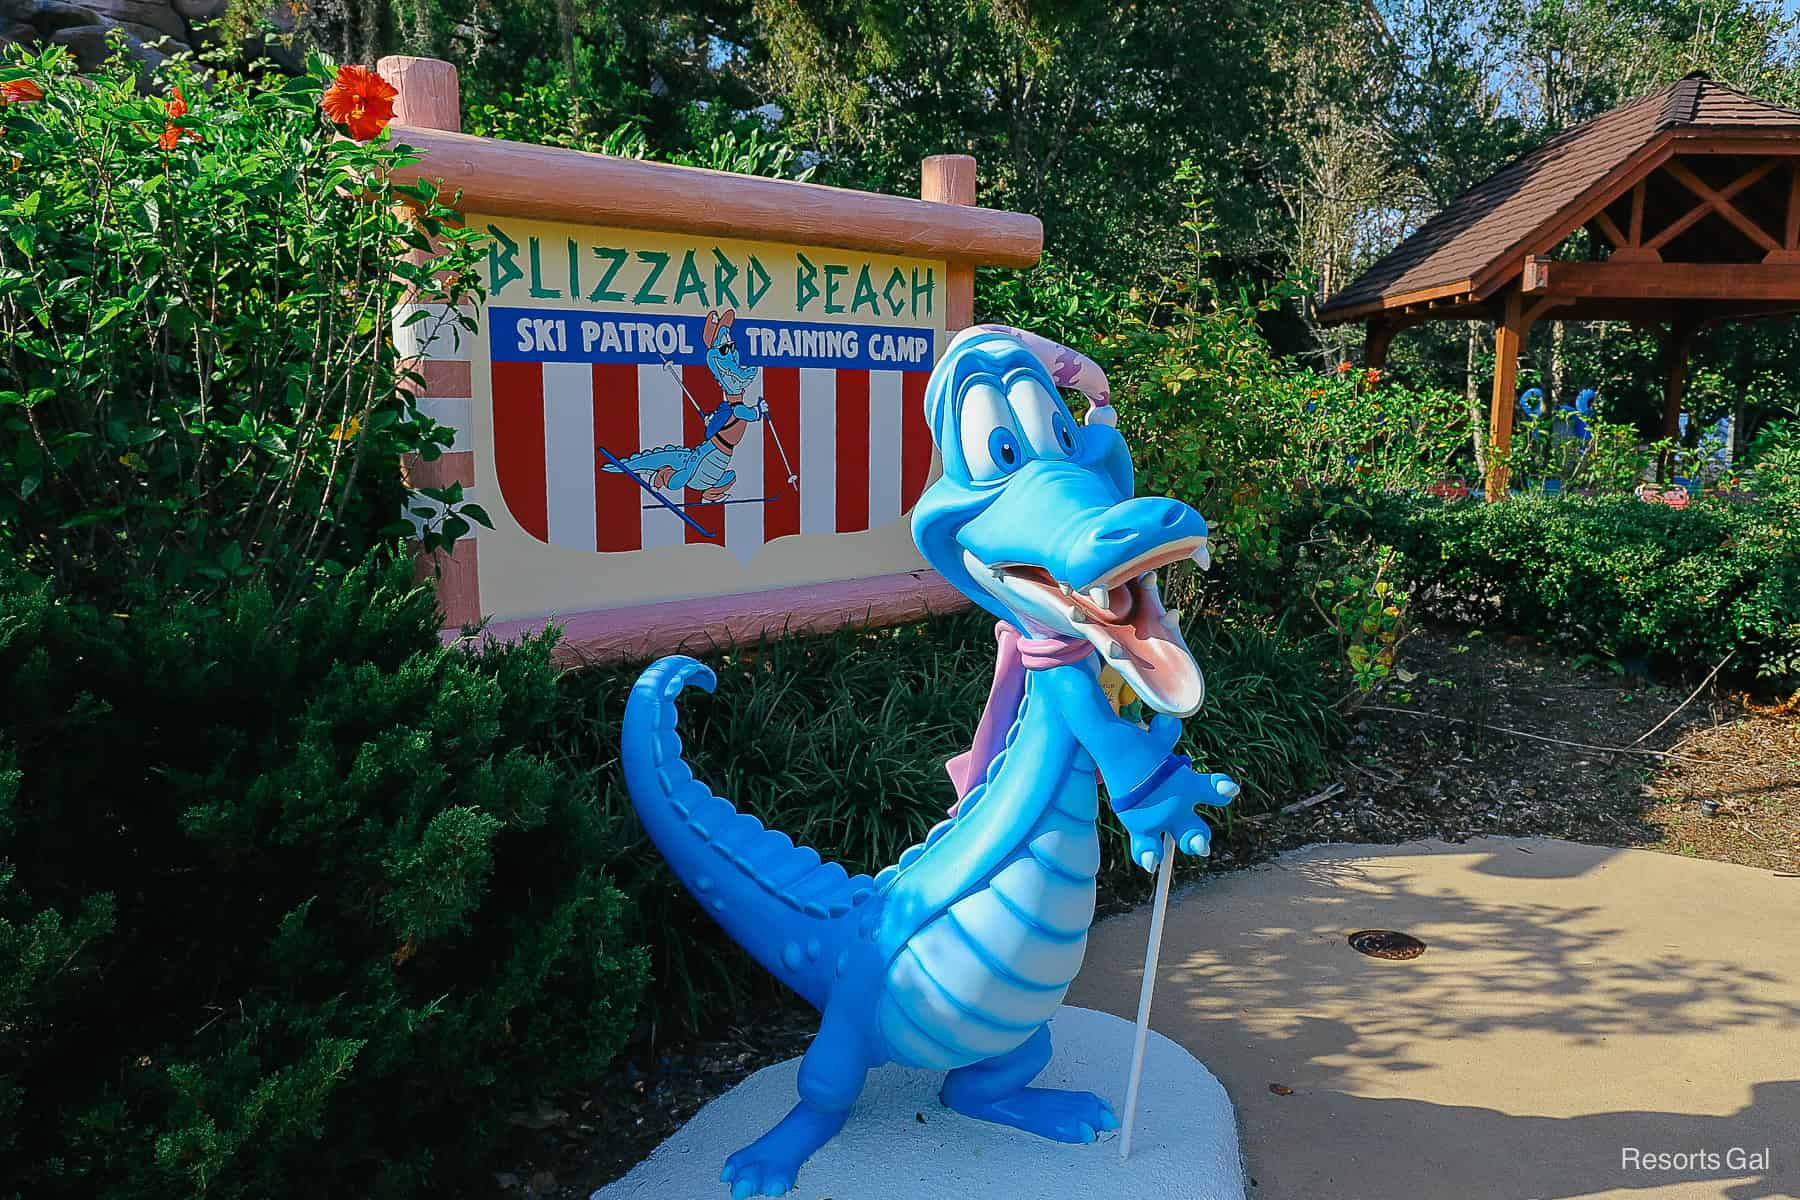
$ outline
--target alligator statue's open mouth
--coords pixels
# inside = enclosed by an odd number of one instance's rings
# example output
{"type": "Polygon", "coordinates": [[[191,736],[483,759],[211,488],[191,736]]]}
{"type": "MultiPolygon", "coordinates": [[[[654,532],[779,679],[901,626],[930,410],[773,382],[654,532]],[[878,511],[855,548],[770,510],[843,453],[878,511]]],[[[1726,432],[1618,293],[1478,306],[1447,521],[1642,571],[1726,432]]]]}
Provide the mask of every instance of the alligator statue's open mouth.
{"type": "Polygon", "coordinates": [[[997,563],[987,565],[994,583],[1036,619],[1057,615],[1055,632],[1085,638],[1122,674],[1138,696],[1157,711],[1185,717],[1198,710],[1204,700],[1204,680],[1179,629],[1179,612],[1164,609],[1155,573],[1161,568],[1190,558],[1206,566],[1211,565],[1206,537],[1184,537],[1145,552],[1081,586],[1057,579],[1042,566],[1024,563],[997,563]]]}

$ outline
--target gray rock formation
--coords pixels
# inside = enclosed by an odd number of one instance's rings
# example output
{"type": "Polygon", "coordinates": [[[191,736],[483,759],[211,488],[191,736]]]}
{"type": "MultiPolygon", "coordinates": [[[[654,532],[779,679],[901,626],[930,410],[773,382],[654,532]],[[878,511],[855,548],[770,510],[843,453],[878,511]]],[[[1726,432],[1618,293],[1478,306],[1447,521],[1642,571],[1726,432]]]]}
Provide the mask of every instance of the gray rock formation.
{"type": "MultiPolygon", "coordinates": [[[[170,54],[203,46],[211,36],[203,26],[224,16],[229,0],[0,0],[0,46],[16,41],[31,44],[53,43],[68,47],[84,70],[94,68],[109,55],[108,35],[117,30],[131,53],[147,65],[154,67],[170,54]]],[[[299,64],[283,62],[292,56],[270,47],[256,47],[293,70],[299,64]]]]}

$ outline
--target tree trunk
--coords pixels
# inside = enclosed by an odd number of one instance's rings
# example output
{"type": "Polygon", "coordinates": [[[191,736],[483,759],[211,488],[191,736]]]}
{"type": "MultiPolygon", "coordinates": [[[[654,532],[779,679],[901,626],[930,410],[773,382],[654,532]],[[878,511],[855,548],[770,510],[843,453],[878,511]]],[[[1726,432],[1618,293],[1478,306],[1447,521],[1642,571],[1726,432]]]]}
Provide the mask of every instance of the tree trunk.
{"type": "Polygon", "coordinates": [[[1470,432],[1478,475],[1485,479],[1487,472],[1487,443],[1486,438],[1487,412],[1476,371],[1478,360],[1478,341],[1483,329],[1483,322],[1472,320],[1468,322],[1465,392],[1470,419],[1470,432]]]}
{"type": "Polygon", "coordinates": [[[1554,414],[1563,401],[1565,366],[1563,351],[1565,332],[1565,321],[1557,320],[1552,323],[1550,378],[1550,384],[1545,408],[1546,414],[1554,414]]]}
{"type": "Polygon", "coordinates": [[[573,0],[558,0],[558,23],[560,28],[562,57],[568,78],[572,126],[578,133],[585,130],[585,126],[579,81],[577,77],[576,44],[577,25],[573,0]]]}
{"type": "Polygon", "coordinates": [[[356,61],[371,67],[380,55],[381,45],[381,17],[384,6],[372,3],[368,3],[362,8],[358,25],[361,43],[356,55],[356,61]]]}

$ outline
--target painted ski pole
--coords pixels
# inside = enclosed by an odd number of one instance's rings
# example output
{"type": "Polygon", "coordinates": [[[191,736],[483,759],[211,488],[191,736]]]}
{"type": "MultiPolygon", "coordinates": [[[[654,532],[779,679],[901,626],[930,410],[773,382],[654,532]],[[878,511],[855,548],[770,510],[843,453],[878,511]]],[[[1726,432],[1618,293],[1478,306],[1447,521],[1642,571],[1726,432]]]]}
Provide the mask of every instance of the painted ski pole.
{"type": "Polygon", "coordinates": [[[619,469],[662,505],[671,511],[684,522],[705,537],[711,539],[716,536],[693,519],[678,506],[669,501],[619,459],[604,447],[597,447],[597,452],[619,469]]]}
{"type": "Polygon", "coordinates": [[[659,353],[663,368],[674,378],[683,394],[697,413],[704,419],[706,415],[705,411],[688,389],[678,368],[668,357],[659,353]]]}
{"type": "Polygon", "coordinates": [[[1145,1052],[1150,1012],[1163,935],[1163,928],[1172,877],[1175,849],[1173,835],[1164,834],[1162,858],[1155,891],[1127,1090],[1121,1137],[1121,1160],[1127,1158],[1130,1150],[1145,1052]]]}
{"type": "Polygon", "coordinates": [[[797,483],[797,475],[793,470],[792,466],[779,435],[779,431],[774,422],[765,397],[759,397],[759,402],[766,424],[774,438],[777,448],[787,474],[787,482],[792,485],[797,483]]]}

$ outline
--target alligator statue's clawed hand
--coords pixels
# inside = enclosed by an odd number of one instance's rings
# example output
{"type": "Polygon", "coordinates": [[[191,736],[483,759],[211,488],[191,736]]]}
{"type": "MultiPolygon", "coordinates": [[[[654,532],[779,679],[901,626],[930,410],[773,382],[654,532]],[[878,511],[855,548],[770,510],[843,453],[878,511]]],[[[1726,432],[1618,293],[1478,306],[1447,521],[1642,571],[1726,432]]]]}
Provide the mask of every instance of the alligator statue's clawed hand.
{"type": "Polygon", "coordinates": [[[1239,793],[1239,787],[1229,776],[1217,773],[1203,774],[1192,769],[1187,757],[1171,753],[1181,731],[1181,720],[1159,713],[1151,719],[1148,733],[1171,752],[1161,768],[1130,793],[1111,798],[1117,816],[1130,835],[1129,856],[1147,871],[1154,872],[1162,859],[1164,834],[1173,839],[1177,851],[1202,857],[1210,853],[1210,828],[1198,815],[1196,805],[1225,806],[1239,793]]]}
{"type": "Polygon", "coordinates": [[[999,619],[1000,656],[992,693],[972,750],[948,764],[961,799],[956,813],[874,878],[852,875],[716,797],[682,762],[674,699],[691,682],[711,691],[713,674],[693,658],[668,657],[650,666],[631,691],[623,727],[622,760],[630,794],[647,830],[689,890],[736,941],[823,1014],[798,1075],[799,1104],[770,1131],[729,1158],[722,1175],[735,1198],[786,1193],[804,1161],[842,1127],[870,1069],[888,1062],[947,1072],[940,1098],[953,1111],[1067,1142],[1088,1142],[1119,1123],[1101,1096],[1029,1086],[1051,1058],[1049,1022],[1080,967],[1094,910],[1099,862],[1096,773],[1131,837],[1131,856],[1148,870],[1159,864],[1165,834],[1182,853],[1207,854],[1210,837],[1196,806],[1227,804],[1238,788],[1226,775],[1197,773],[1175,749],[1183,718],[1197,712],[1205,694],[1201,674],[1157,588],[1158,569],[1189,558],[1208,563],[1207,524],[1190,506],[1169,498],[1133,498],[1133,468],[1123,440],[1108,423],[1103,377],[1087,425],[1076,425],[1055,387],[1068,376],[1099,374],[1090,361],[1026,335],[984,326],[959,335],[934,370],[926,392],[927,416],[944,468],[913,511],[913,535],[926,559],[952,584],[999,619]],[[1147,728],[1116,714],[1100,684],[1100,662],[1113,666],[1155,715],[1147,728]]]}

